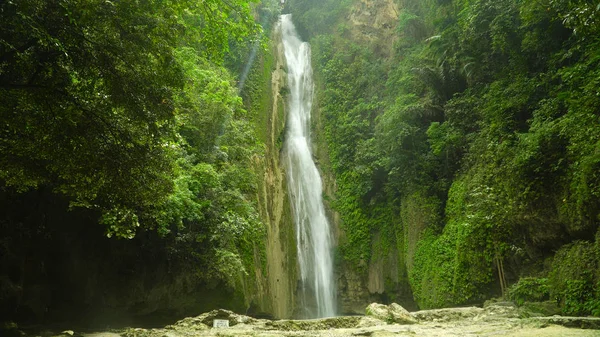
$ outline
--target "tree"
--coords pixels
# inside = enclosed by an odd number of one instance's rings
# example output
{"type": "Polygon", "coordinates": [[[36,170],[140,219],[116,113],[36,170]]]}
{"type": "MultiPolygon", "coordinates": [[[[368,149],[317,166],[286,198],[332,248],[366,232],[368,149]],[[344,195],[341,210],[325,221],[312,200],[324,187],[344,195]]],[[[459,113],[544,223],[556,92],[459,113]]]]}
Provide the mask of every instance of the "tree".
{"type": "MultiPolygon", "coordinates": [[[[188,75],[176,55],[176,49],[186,45],[211,63],[221,64],[229,39],[240,39],[259,30],[252,20],[248,1],[160,1],[156,0],[122,1],[88,0],[79,1],[59,0],[13,0],[0,4],[0,154],[0,179],[5,187],[22,191],[44,185],[70,198],[71,205],[99,209],[104,212],[103,221],[126,229],[126,235],[130,237],[141,216],[163,202],[173,189],[175,161],[179,155],[180,140],[178,133],[186,130],[177,127],[177,102],[185,93],[188,75]]],[[[204,132],[214,129],[204,124],[204,132]]],[[[196,63],[197,68],[207,64],[196,63]]]]}

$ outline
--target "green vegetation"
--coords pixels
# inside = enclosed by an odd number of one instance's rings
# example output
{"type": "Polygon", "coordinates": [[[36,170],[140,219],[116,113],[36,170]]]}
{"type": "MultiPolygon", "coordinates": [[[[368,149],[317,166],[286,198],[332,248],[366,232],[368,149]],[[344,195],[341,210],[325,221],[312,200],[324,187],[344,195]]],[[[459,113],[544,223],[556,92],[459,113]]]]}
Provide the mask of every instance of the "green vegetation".
{"type": "Polygon", "coordinates": [[[571,315],[600,315],[600,295],[599,290],[600,282],[599,263],[597,247],[587,242],[577,241],[561,248],[554,257],[553,268],[549,276],[550,295],[554,299],[562,306],[563,313],[571,315]]]}
{"type": "MultiPolygon", "coordinates": [[[[146,1],[142,4],[99,1],[69,2],[15,1],[2,4],[2,84],[1,91],[3,128],[1,145],[3,170],[0,177],[6,186],[20,191],[47,186],[71,199],[73,206],[100,209],[112,235],[131,236],[141,219],[156,219],[173,188],[182,159],[190,163],[216,161],[215,146],[226,129],[236,129],[241,116],[241,107],[225,71],[219,67],[230,39],[238,39],[258,30],[251,19],[248,4],[241,1],[230,7],[218,1],[198,3],[190,1],[168,6],[156,1],[146,1]],[[224,13],[215,17],[211,12],[224,13]]],[[[155,226],[164,227],[171,225],[157,220],[155,226]]],[[[239,160],[240,152],[232,160],[239,160]]]]}
{"type": "Polygon", "coordinates": [[[403,254],[410,287],[420,308],[429,308],[480,302],[492,296],[510,295],[518,302],[546,298],[559,301],[564,314],[596,314],[600,291],[597,248],[600,217],[600,103],[598,92],[600,73],[600,7],[592,1],[565,0],[531,1],[502,0],[390,1],[380,3],[297,0],[287,6],[312,42],[319,103],[337,189],[333,206],[339,214],[346,239],[340,245],[341,258],[364,274],[371,257],[371,245],[377,233],[396,233],[395,244],[403,254]],[[397,8],[391,39],[386,32],[390,27],[377,27],[376,14],[389,14],[392,2],[397,8]],[[370,20],[361,21],[360,12],[368,11],[370,20]],[[391,51],[381,47],[394,40],[391,51]]]}
{"type": "Polygon", "coordinates": [[[535,302],[541,302],[549,299],[549,295],[550,289],[548,283],[548,279],[546,278],[524,277],[510,287],[509,292],[509,298],[514,301],[518,305],[523,305],[526,301],[535,302]]]}
{"type": "MultiPolygon", "coordinates": [[[[257,180],[250,158],[261,154],[262,148],[255,134],[255,116],[245,110],[230,69],[242,69],[252,48],[264,49],[263,29],[256,19],[269,28],[278,9],[275,1],[210,0],[206,1],[106,1],[102,0],[58,1],[19,0],[0,3],[0,194],[4,207],[13,209],[0,217],[1,239],[0,301],[3,315],[56,305],[57,299],[42,298],[34,306],[24,303],[30,295],[28,275],[41,275],[37,288],[44,289],[54,282],[43,267],[70,270],[66,261],[51,260],[57,248],[36,244],[43,239],[56,245],[69,240],[88,240],[89,246],[110,247],[103,237],[91,238],[74,227],[74,222],[104,236],[131,239],[129,245],[152,256],[157,269],[168,265],[167,271],[196,276],[187,286],[189,292],[203,284],[210,289],[221,283],[236,291],[233,296],[240,297],[242,285],[253,297],[254,267],[264,264],[264,253],[255,254],[255,243],[263,242],[265,233],[254,204],[257,180]],[[25,266],[24,259],[32,259],[33,267],[25,266]],[[50,217],[46,205],[56,206],[50,217]]],[[[117,263],[112,274],[141,272],[143,280],[150,259],[123,257],[125,267],[117,263]]],[[[81,269],[82,277],[87,277],[90,269],[81,269]]]]}
{"type": "MultiPolygon", "coordinates": [[[[370,263],[393,253],[401,268],[385,275],[385,298],[400,298],[411,293],[421,308],[479,303],[490,297],[506,296],[521,304],[533,301],[555,300],[564,314],[600,316],[600,22],[600,5],[588,0],[380,0],[286,0],[301,33],[312,42],[319,110],[317,141],[328,146],[317,154],[334,178],[335,194],[326,199],[340,216],[343,233],[336,261],[367,279],[370,263]]],[[[254,164],[264,152],[271,98],[269,78],[274,62],[265,47],[265,37],[279,11],[279,1],[219,0],[190,1],[8,0],[0,3],[0,196],[3,212],[0,218],[0,316],[52,319],[78,313],[80,307],[102,304],[109,313],[122,302],[141,316],[170,306],[199,311],[194,295],[240,310],[260,296],[258,283],[265,274],[264,230],[255,203],[258,184],[254,164]],[[135,289],[124,297],[122,288],[135,289]]]]}

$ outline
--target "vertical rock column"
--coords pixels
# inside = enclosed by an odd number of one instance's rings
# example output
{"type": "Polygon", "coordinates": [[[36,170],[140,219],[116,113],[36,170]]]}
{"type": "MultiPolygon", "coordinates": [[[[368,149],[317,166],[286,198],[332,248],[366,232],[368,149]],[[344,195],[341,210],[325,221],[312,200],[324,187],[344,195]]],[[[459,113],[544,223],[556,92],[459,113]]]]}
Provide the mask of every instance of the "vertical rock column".
{"type": "Polygon", "coordinates": [[[265,157],[255,159],[257,170],[262,174],[258,194],[259,212],[267,230],[266,255],[267,262],[266,271],[266,287],[262,302],[261,309],[272,314],[276,318],[290,318],[294,311],[297,268],[293,220],[291,215],[285,176],[280,158],[283,136],[285,130],[287,77],[285,69],[285,59],[281,35],[281,28],[279,24],[273,31],[272,42],[273,68],[271,73],[270,110],[263,112],[267,115],[264,119],[265,124],[260,126],[266,129],[265,157]]]}

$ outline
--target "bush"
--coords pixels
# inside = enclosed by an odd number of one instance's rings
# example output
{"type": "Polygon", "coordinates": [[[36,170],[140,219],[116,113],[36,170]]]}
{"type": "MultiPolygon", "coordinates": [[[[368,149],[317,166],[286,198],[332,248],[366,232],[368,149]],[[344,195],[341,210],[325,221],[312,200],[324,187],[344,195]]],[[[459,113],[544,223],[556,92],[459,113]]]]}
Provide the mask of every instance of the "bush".
{"type": "Polygon", "coordinates": [[[564,302],[563,313],[570,315],[585,315],[589,314],[600,315],[600,299],[597,295],[599,291],[595,291],[592,283],[587,280],[566,280],[566,290],[562,293],[564,302]]]}
{"type": "Polygon", "coordinates": [[[549,291],[548,279],[546,278],[524,277],[510,287],[508,293],[510,299],[520,306],[527,302],[541,302],[549,299],[549,291]]]}
{"type": "Polygon", "coordinates": [[[578,241],[561,248],[555,255],[549,280],[550,292],[551,297],[557,301],[561,307],[564,314],[569,315],[600,315],[600,282],[596,273],[599,263],[594,244],[582,241],[578,241]]]}

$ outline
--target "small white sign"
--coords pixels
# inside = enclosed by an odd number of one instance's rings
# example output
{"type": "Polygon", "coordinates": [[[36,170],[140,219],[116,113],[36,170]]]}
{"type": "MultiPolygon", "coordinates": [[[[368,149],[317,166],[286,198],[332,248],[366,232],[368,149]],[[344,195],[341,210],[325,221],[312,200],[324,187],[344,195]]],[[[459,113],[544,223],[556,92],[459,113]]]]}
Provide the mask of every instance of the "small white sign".
{"type": "Polygon", "coordinates": [[[217,319],[213,320],[213,328],[228,328],[229,326],[229,320],[228,320],[217,319]]]}

